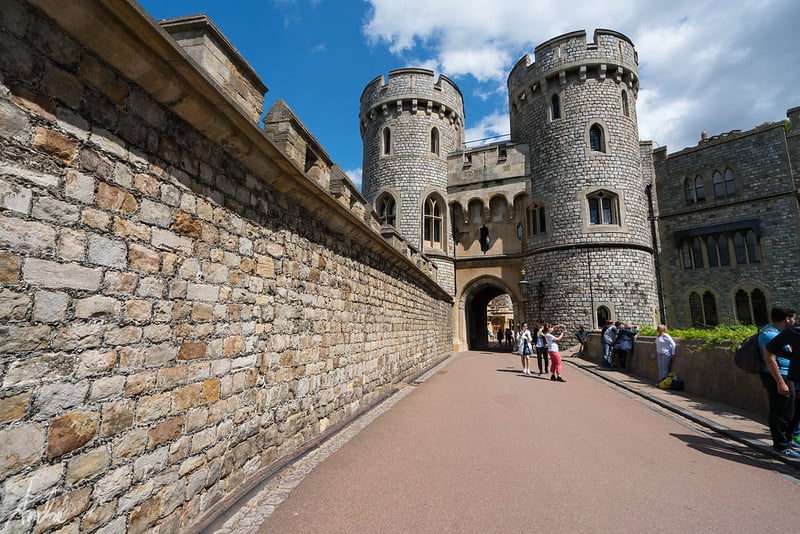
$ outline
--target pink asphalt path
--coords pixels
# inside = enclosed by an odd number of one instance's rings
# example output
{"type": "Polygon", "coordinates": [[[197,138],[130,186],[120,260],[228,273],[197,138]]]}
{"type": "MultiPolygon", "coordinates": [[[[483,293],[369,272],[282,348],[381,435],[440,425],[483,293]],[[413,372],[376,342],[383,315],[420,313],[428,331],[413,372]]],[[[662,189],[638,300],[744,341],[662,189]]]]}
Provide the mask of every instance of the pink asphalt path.
{"type": "Polygon", "coordinates": [[[519,357],[511,354],[473,351],[460,354],[310,472],[260,527],[260,533],[447,532],[797,532],[800,528],[800,485],[797,479],[738,445],[724,442],[638,398],[565,362],[565,384],[519,374],[519,357]]]}

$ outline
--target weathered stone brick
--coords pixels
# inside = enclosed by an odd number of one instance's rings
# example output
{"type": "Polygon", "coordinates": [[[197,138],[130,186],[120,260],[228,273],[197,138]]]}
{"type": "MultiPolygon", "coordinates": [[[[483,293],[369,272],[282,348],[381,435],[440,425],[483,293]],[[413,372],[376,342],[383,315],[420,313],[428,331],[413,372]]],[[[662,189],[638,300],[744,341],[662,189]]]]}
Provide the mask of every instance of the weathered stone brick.
{"type": "Polygon", "coordinates": [[[21,262],[20,257],[7,252],[0,252],[0,282],[17,283],[19,280],[21,269],[21,262]]]}
{"type": "Polygon", "coordinates": [[[70,300],[68,294],[60,292],[38,291],[34,294],[33,321],[49,323],[59,322],[65,319],[67,310],[70,300]]]}
{"type": "Polygon", "coordinates": [[[30,129],[30,124],[27,115],[16,106],[4,99],[0,99],[0,138],[15,139],[24,142],[28,140],[31,134],[30,129]]]}
{"type": "Polygon", "coordinates": [[[130,399],[123,399],[110,402],[104,403],[102,407],[102,422],[100,428],[100,436],[106,437],[120,433],[129,429],[132,427],[135,408],[135,402],[130,399]]]}
{"type": "Polygon", "coordinates": [[[75,262],[82,263],[85,259],[85,235],[83,231],[66,228],[62,228],[59,232],[58,256],[63,261],[70,262],[75,262]]]}
{"type": "Polygon", "coordinates": [[[112,456],[114,465],[119,465],[127,462],[131,459],[139,456],[144,453],[148,440],[147,429],[141,428],[137,428],[129,431],[122,435],[119,439],[114,442],[112,456]]]}
{"type": "Polygon", "coordinates": [[[152,391],[155,386],[156,374],[156,370],[146,370],[141,372],[134,374],[128,376],[125,383],[124,392],[126,396],[135,396],[152,391]]]}
{"type": "Polygon", "coordinates": [[[102,275],[101,269],[94,269],[72,264],[64,264],[29,257],[23,268],[23,278],[26,282],[44,287],[81,289],[89,291],[95,291],[99,288],[102,275]]]}
{"type": "Polygon", "coordinates": [[[16,292],[9,289],[0,288],[0,320],[13,321],[18,321],[23,319],[27,316],[31,303],[30,297],[25,293],[16,292]]]}
{"type": "Polygon", "coordinates": [[[98,152],[91,148],[82,148],[79,154],[81,169],[95,174],[99,177],[105,179],[109,178],[113,169],[113,165],[105,158],[101,156],[98,152]]]}
{"type": "Polygon", "coordinates": [[[125,272],[107,272],[104,279],[103,288],[106,293],[113,294],[128,295],[134,292],[135,288],[138,283],[139,279],[137,274],[125,272]]]}
{"type": "Polygon", "coordinates": [[[85,351],[78,356],[78,363],[76,371],[76,376],[83,377],[104,373],[112,370],[116,362],[116,358],[117,354],[116,350],[92,350],[85,351]]]}
{"type": "Polygon", "coordinates": [[[76,485],[86,480],[91,480],[106,470],[110,464],[110,455],[108,451],[104,446],[73,457],[67,463],[66,478],[66,482],[71,485],[76,485]]]}
{"type": "Polygon", "coordinates": [[[5,478],[39,462],[41,458],[42,451],[45,441],[45,433],[39,424],[32,423],[0,430],[0,448],[3,452],[0,456],[0,477],[5,478]]]}
{"type": "Polygon", "coordinates": [[[145,501],[133,509],[130,514],[130,518],[128,534],[143,534],[149,531],[161,515],[162,502],[160,496],[155,496],[145,501]]]}
{"type": "Polygon", "coordinates": [[[191,316],[193,321],[207,321],[213,319],[213,306],[207,303],[193,302],[192,307],[191,316]]]}
{"type": "MultiPolygon", "coordinates": [[[[90,509],[84,514],[82,522],[83,532],[95,532],[101,527],[110,523],[116,514],[117,501],[111,501],[90,509]]],[[[125,516],[120,516],[121,523],[118,527],[114,524],[110,525],[106,533],[119,532],[123,532],[124,528],[125,516]]]]}
{"type": "Polygon", "coordinates": [[[107,212],[88,207],[85,207],[81,213],[81,222],[91,228],[99,230],[107,231],[112,221],[111,217],[107,212]]]}
{"type": "Polygon", "coordinates": [[[160,393],[158,394],[143,397],[138,400],[135,417],[137,423],[146,423],[158,420],[168,415],[170,409],[171,397],[169,393],[160,393]]]}
{"type": "Polygon", "coordinates": [[[5,324],[0,324],[0,354],[6,353],[7,354],[32,351],[46,348],[49,343],[51,328],[45,325],[29,326],[20,326],[5,324]]]}
{"type": "Polygon", "coordinates": [[[187,287],[187,298],[190,300],[196,300],[208,302],[217,302],[219,299],[220,287],[208,284],[199,284],[190,282],[187,287]]]}
{"type": "Polygon", "coordinates": [[[115,216],[113,230],[115,234],[123,237],[136,239],[140,241],[147,242],[150,240],[150,229],[144,225],[137,224],[130,220],[115,216]]]}
{"type": "Polygon", "coordinates": [[[119,327],[115,325],[107,327],[104,337],[105,342],[112,345],[128,345],[140,342],[141,341],[142,335],[142,328],[138,326],[133,326],[119,327]]]}
{"type": "Polygon", "coordinates": [[[218,401],[220,397],[220,379],[216,378],[204,380],[203,386],[202,399],[202,403],[212,403],[218,401]]]}
{"type": "Polygon", "coordinates": [[[148,273],[158,273],[160,265],[160,257],[159,253],[148,248],[135,244],[131,244],[129,251],[129,267],[130,269],[142,271],[148,273]]]}
{"type": "Polygon", "coordinates": [[[231,356],[239,353],[245,350],[245,338],[242,336],[232,336],[225,339],[223,347],[223,351],[226,356],[231,356]]]}
{"type": "Polygon", "coordinates": [[[182,360],[188,360],[201,358],[205,358],[206,347],[206,343],[202,342],[196,343],[190,342],[186,342],[181,345],[178,355],[178,358],[182,360]]]}
{"type": "Polygon", "coordinates": [[[11,101],[20,106],[52,123],[56,121],[55,112],[55,107],[50,96],[35,91],[27,86],[13,83],[10,87],[11,93],[11,101]]]}
{"type": "Polygon", "coordinates": [[[65,195],[69,198],[87,204],[92,203],[95,197],[95,180],[91,177],[81,173],[73,169],[67,171],[65,182],[65,195]]]}
{"type": "Polygon", "coordinates": [[[95,87],[117,105],[122,105],[125,101],[128,95],[127,85],[112,71],[102,64],[92,55],[85,53],[81,55],[80,64],[80,69],[81,75],[85,77],[89,83],[95,87]]]}
{"type": "Polygon", "coordinates": [[[100,345],[102,335],[103,327],[102,323],[91,323],[75,322],[57,330],[52,343],[53,349],[64,350],[70,350],[92,348],[100,345]]]}
{"type": "Polygon", "coordinates": [[[10,422],[21,420],[26,414],[31,395],[30,391],[25,391],[25,392],[3,398],[0,398],[0,424],[10,422]]]}
{"type": "Polygon", "coordinates": [[[99,414],[95,412],[72,412],[56,418],[50,422],[47,439],[47,457],[51,459],[77,449],[89,442],[97,435],[99,418],[99,414]]]}
{"type": "Polygon", "coordinates": [[[121,304],[116,298],[99,295],[95,295],[82,299],[78,299],[74,301],[75,316],[80,319],[97,318],[118,318],[120,314],[121,304]]]}
{"type": "Polygon", "coordinates": [[[50,64],[45,70],[44,76],[42,82],[42,89],[49,95],[62,102],[72,109],[76,109],[80,106],[83,96],[83,86],[79,80],[71,74],[50,64]]]}
{"type": "Polygon", "coordinates": [[[121,269],[127,268],[127,248],[125,243],[120,241],[109,239],[103,236],[97,235],[89,235],[88,258],[90,263],[121,269]]]}
{"type": "Polygon", "coordinates": [[[183,412],[200,404],[202,393],[202,384],[197,383],[176,389],[173,393],[173,410],[176,412],[183,412]]]}
{"type": "Polygon", "coordinates": [[[71,164],[77,154],[78,142],[63,134],[52,130],[37,126],[34,130],[33,147],[51,156],[66,166],[71,164]]]}
{"type": "Polygon", "coordinates": [[[0,179],[0,208],[5,210],[14,211],[26,215],[30,214],[33,196],[31,189],[0,179]]]}
{"type": "Polygon", "coordinates": [[[172,230],[179,234],[195,239],[199,238],[201,234],[200,222],[187,213],[180,211],[176,211],[173,216],[174,218],[172,226],[172,230]]]}
{"type": "Polygon", "coordinates": [[[152,177],[144,174],[135,174],[133,179],[134,187],[145,195],[154,198],[158,197],[160,189],[158,181],[152,177]]]}
{"type": "Polygon", "coordinates": [[[180,436],[182,431],[184,420],[184,416],[175,416],[158,424],[150,430],[148,434],[149,440],[148,445],[148,449],[152,449],[166,443],[174,440],[180,436]]]}
{"type": "Polygon", "coordinates": [[[149,320],[152,315],[152,302],[145,300],[130,300],[125,302],[126,318],[131,321],[143,322],[149,320]]]}
{"type": "Polygon", "coordinates": [[[14,251],[18,253],[51,254],[55,251],[55,245],[56,231],[48,225],[32,221],[26,221],[11,217],[0,216],[0,246],[14,251]]]}
{"type": "Polygon", "coordinates": [[[133,195],[123,189],[116,187],[104,182],[99,182],[96,196],[96,200],[98,207],[109,210],[130,213],[134,212],[138,207],[138,203],[133,195]]]}
{"type": "Polygon", "coordinates": [[[175,387],[186,383],[188,375],[188,368],[184,365],[178,365],[178,366],[160,369],[158,370],[157,375],[156,385],[158,389],[171,389],[175,387]]]}
{"type": "Polygon", "coordinates": [[[119,375],[117,376],[99,377],[92,382],[89,400],[94,401],[101,400],[120,396],[122,395],[126,377],[119,375]]]}
{"type": "Polygon", "coordinates": [[[33,531],[34,534],[40,534],[50,529],[64,524],[83,513],[89,506],[92,487],[87,487],[66,494],[48,501],[44,504],[37,507],[37,522],[33,531]]]}
{"type": "MultiPolygon", "coordinates": [[[[25,503],[38,502],[61,481],[63,468],[61,464],[44,466],[30,472],[7,478],[4,485],[4,493],[3,498],[0,502],[0,517],[9,518],[15,511],[20,510],[25,503]]],[[[16,532],[12,529],[5,532],[16,532]]]]}
{"type": "Polygon", "coordinates": [[[130,465],[125,465],[111,471],[94,483],[94,498],[96,502],[103,503],[109,501],[122,495],[131,487],[132,482],[131,477],[132,469],[130,465]]]}
{"type": "Polygon", "coordinates": [[[186,254],[191,254],[192,250],[192,242],[190,238],[180,236],[170,231],[154,228],[152,232],[151,242],[153,246],[171,251],[182,252],[186,254]]]}

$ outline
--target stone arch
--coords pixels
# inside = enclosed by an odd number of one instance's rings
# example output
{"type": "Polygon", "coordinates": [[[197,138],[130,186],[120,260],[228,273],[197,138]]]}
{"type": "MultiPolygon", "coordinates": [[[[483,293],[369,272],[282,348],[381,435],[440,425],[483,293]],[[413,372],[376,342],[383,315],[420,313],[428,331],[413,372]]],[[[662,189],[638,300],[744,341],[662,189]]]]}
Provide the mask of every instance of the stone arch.
{"type": "Polygon", "coordinates": [[[527,320],[523,316],[522,296],[518,288],[512,287],[499,277],[488,275],[482,275],[469,282],[462,291],[458,303],[462,324],[459,326],[463,333],[469,349],[473,350],[486,348],[488,343],[486,338],[487,308],[490,301],[499,295],[508,294],[511,300],[514,313],[515,323],[527,320]]]}

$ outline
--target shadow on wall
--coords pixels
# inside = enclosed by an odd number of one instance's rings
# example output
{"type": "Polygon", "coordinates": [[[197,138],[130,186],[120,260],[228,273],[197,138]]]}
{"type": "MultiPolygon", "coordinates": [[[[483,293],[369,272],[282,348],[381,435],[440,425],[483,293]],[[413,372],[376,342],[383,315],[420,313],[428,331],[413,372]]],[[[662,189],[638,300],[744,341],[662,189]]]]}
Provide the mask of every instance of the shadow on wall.
{"type": "MultiPolygon", "coordinates": [[[[758,375],[747,374],[734,365],[731,346],[720,346],[699,351],[700,342],[677,340],[677,351],[671,367],[684,382],[686,391],[709,399],[766,415],[768,407],[767,398],[758,375]]],[[[641,336],[636,340],[633,352],[628,356],[627,368],[630,373],[651,380],[655,384],[657,377],[657,365],[655,351],[654,337],[641,336]]],[[[595,363],[600,363],[602,351],[600,336],[597,331],[588,336],[586,358],[595,363]]]]}

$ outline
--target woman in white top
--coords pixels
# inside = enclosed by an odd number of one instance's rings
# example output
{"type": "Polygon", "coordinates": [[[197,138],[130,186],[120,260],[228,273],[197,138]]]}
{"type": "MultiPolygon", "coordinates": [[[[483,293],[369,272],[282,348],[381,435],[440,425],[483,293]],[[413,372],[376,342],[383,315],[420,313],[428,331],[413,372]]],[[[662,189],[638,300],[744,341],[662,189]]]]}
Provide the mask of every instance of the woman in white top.
{"type": "Polygon", "coordinates": [[[521,332],[519,336],[519,345],[518,349],[521,356],[522,374],[531,375],[529,368],[530,356],[532,353],[532,337],[528,327],[527,323],[523,323],[521,332]]]}
{"type": "Polygon", "coordinates": [[[675,355],[676,348],[676,344],[672,337],[666,331],[666,326],[662,324],[657,326],[657,336],[655,342],[658,370],[658,382],[662,381],[669,374],[672,357],[675,355]]]}
{"type": "Polygon", "coordinates": [[[544,328],[548,354],[550,358],[551,381],[566,382],[561,375],[562,367],[562,363],[557,342],[561,340],[566,332],[566,328],[563,324],[555,325],[546,322],[544,328]],[[561,333],[557,335],[553,333],[557,329],[561,333]]]}

